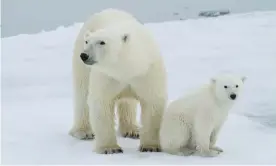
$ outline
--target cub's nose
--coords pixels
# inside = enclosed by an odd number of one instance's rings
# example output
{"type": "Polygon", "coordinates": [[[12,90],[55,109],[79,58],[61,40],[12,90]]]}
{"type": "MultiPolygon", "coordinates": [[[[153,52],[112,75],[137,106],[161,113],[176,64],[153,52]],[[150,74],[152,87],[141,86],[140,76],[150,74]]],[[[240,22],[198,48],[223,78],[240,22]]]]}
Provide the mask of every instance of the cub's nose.
{"type": "Polygon", "coordinates": [[[236,99],[236,94],[231,94],[230,97],[233,101],[234,100],[236,99]]]}
{"type": "Polygon", "coordinates": [[[81,53],[80,58],[81,56],[82,61],[84,61],[88,60],[89,56],[85,53],[81,53]]]}

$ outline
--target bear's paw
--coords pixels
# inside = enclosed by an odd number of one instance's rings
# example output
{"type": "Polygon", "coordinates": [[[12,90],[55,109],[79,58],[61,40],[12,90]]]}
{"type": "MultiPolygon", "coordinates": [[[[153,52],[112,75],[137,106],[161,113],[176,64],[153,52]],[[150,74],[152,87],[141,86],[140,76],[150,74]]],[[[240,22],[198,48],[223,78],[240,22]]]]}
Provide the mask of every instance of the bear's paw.
{"type": "Polygon", "coordinates": [[[129,127],[124,127],[120,126],[120,129],[119,129],[122,136],[126,138],[137,139],[139,139],[140,135],[139,134],[139,127],[135,125],[132,126],[128,128],[129,127]]]}
{"type": "Polygon", "coordinates": [[[161,147],[158,145],[140,145],[139,150],[141,152],[161,152],[161,147]]]}
{"type": "Polygon", "coordinates": [[[72,129],[69,133],[70,135],[78,139],[83,140],[91,140],[92,138],[92,141],[95,137],[95,136],[91,130],[89,129],[85,130],[83,129],[75,130],[77,129],[72,129]]]}
{"type": "Polygon", "coordinates": [[[100,148],[96,151],[98,151],[98,153],[103,154],[114,154],[123,153],[123,152],[122,148],[117,145],[118,146],[110,147],[104,147],[100,148]]]}
{"type": "Polygon", "coordinates": [[[219,147],[215,146],[213,147],[210,148],[210,149],[221,153],[222,151],[223,153],[223,149],[219,147]]]}

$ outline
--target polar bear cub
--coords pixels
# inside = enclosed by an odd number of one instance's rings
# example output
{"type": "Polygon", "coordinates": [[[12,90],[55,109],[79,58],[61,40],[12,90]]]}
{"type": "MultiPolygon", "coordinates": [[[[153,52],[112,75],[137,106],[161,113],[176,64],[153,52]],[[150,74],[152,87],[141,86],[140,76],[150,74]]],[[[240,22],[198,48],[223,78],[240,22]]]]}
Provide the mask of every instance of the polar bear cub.
{"type": "Polygon", "coordinates": [[[160,132],[160,142],[162,151],[172,154],[187,156],[193,154],[208,157],[214,157],[224,151],[219,147],[215,146],[216,141],[220,130],[227,117],[229,111],[239,96],[246,77],[239,77],[229,74],[224,74],[211,79],[210,84],[203,86],[200,90],[174,101],[168,106],[168,110],[164,114],[160,132]]]}

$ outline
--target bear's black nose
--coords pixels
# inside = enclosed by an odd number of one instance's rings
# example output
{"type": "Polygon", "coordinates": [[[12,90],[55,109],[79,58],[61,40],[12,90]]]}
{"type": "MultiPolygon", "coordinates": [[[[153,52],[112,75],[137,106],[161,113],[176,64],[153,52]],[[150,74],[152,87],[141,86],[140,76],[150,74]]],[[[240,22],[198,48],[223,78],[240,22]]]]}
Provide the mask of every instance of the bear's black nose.
{"type": "Polygon", "coordinates": [[[236,94],[231,94],[230,97],[233,101],[234,100],[236,99],[236,94]]]}
{"type": "Polygon", "coordinates": [[[85,53],[81,53],[81,55],[80,56],[83,61],[85,61],[90,57],[85,53]]]}

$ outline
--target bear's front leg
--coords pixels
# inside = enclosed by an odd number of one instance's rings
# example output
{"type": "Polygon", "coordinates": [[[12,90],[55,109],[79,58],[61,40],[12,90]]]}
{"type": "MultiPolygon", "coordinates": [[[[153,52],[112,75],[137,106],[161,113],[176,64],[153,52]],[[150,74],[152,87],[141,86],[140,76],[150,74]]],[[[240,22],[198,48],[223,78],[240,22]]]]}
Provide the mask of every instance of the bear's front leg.
{"type": "Polygon", "coordinates": [[[118,146],[116,137],[115,128],[114,116],[115,112],[114,107],[114,101],[110,100],[94,100],[90,98],[89,97],[90,109],[90,117],[95,135],[95,138],[96,152],[101,154],[105,154],[122,153],[123,151],[120,146],[118,146]]]}
{"type": "Polygon", "coordinates": [[[213,150],[220,152],[223,152],[223,149],[215,145],[217,140],[218,134],[220,130],[220,127],[218,128],[212,131],[214,132],[211,133],[210,140],[210,149],[213,150]]]}
{"type": "Polygon", "coordinates": [[[91,125],[89,121],[89,110],[88,106],[86,102],[86,97],[84,100],[84,96],[82,99],[82,96],[76,96],[80,98],[74,99],[77,101],[74,110],[74,124],[70,131],[69,132],[70,135],[78,139],[83,140],[94,139],[94,134],[92,131],[91,125]],[[79,101],[80,100],[82,101],[79,101]]]}
{"type": "Polygon", "coordinates": [[[140,145],[139,150],[142,152],[159,152],[161,151],[160,144],[159,135],[161,122],[165,106],[165,101],[161,99],[162,100],[157,100],[153,102],[151,101],[142,100],[141,103],[141,117],[142,127],[140,131],[140,145]]]}
{"type": "Polygon", "coordinates": [[[212,130],[210,119],[208,117],[204,118],[203,114],[200,118],[199,116],[193,127],[194,127],[193,135],[192,137],[194,138],[196,145],[196,154],[197,154],[204,157],[214,157],[218,156],[219,152],[216,151],[209,148],[210,146],[210,138],[212,130]]]}
{"type": "Polygon", "coordinates": [[[89,110],[87,102],[88,88],[89,81],[88,79],[90,70],[85,67],[83,63],[84,62],[80,62],[80,58],[78,52],[73,58],[73,81],[74,101],[74,120],[73,125],[69,132],[70,135],[78,139],[84,140],[89,139],[94,139],[94,134],[92,130],[91,125],[89,121],[89,110]]]}

